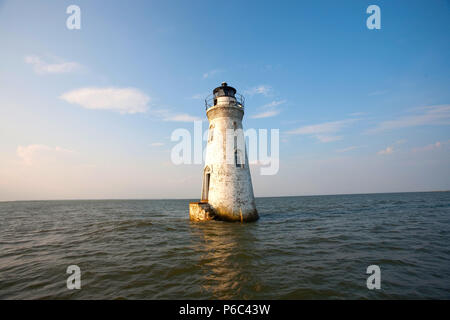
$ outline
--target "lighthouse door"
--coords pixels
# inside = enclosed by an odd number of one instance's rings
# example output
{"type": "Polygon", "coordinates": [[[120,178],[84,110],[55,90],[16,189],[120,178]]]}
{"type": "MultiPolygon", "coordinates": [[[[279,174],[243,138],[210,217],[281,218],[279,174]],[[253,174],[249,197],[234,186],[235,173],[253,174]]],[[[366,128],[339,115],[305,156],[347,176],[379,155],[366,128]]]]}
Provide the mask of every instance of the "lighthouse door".
{"type": "Polygon", "coordinates": [[[208,167],[205,170],[203,180],[202,197],[202,201],[207,201],[208,199],[209,190],[210,180],[210,171],[208,167]]]}

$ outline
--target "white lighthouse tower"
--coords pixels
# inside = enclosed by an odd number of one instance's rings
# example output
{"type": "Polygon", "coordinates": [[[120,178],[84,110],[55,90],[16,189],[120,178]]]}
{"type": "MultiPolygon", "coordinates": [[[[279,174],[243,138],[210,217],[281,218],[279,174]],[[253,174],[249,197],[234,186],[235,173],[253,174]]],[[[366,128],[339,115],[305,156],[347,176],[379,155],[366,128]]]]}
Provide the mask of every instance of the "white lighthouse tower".
{"type": "Polygon", "coordinates": [[[244,98],[236,93],[236,89],[223,82],[220,87],[214,89],[212,98],[206,100],[206,112],[209,122],[209,130],[202,186],[201,201],[190,204],[190,219],[196,221],[216,219],[220,220],[245,222],[258,220],[258,214],[256,208],[243,131],[242,120],[244,113],[244,98]]]}

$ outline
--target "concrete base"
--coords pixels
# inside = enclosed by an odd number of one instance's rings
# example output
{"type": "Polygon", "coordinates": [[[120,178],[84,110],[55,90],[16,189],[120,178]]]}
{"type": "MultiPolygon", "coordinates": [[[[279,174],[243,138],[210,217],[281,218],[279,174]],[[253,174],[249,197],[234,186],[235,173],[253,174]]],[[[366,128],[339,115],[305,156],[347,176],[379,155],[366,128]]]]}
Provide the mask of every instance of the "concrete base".
{"type": "Polygon", "coordinates": [[[216,220],[216,216],[213,209],[210,206],[207,202],[191,202],[189,205],[189,212],[190,220],[193,221],[201,221],[216,220]]]}
{"type": "Polygon", "coordinates": [[[202,202],[191,202],[189,205],[189,215],[191,221],[202,221],[217,220],[233,222],[250,222],[258,220],[259,217],[257,211],[247,212],[243,214],[241,211],[239,215],[230,214],[227,210],[218,210],[213,209],[209,203],[201,201],[202,202]]]}
{"type": "Polygon", "coordinates": [[[233,222],[253,222],[259,219],[259,216],[256,210],[246,211],[242,212],[242,209],[238,212],[231,212],[227,209],[225,209],[218,207],[217,209],[215,206],[215,212],[218,220],[233,222]]]}

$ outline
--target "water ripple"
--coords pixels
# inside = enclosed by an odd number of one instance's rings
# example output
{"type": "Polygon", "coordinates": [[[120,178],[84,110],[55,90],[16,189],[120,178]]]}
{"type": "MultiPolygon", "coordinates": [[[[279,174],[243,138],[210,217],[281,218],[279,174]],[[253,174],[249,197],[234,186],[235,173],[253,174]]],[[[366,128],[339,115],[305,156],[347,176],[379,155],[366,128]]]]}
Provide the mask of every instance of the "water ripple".
{"type": "Polygon", "coordinates": [[[0,203],[0,299],[317,299],[385,299],[450,298],[450,286],[446,280],[450,278],[450,192],[426,193],[295,197],[277,198],[257,198],[257,205],[261,218],[257,223],[245,224],[217,222],[193,223],[188,220],[188,200],[45,201],[0,203]],[[372,264],[378,264],[382,270],[382,291],[369,291],[366,287],[366,267],[372,264]],[[66,267],[74,263],[82,270],[82,289],[73,291],[66,289],[66,267]]]}

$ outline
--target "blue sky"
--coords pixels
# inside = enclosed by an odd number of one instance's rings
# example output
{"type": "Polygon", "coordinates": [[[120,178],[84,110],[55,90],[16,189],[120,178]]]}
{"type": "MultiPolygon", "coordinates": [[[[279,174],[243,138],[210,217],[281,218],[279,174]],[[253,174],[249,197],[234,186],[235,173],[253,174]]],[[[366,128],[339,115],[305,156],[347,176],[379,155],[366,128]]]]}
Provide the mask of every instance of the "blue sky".
{"type": "Polygon", "coordinates": [[[246,96],[245,128],[280,128],[280,170],[276,176],[261,176],[256,167],[251,169],[256,196],[442,190],[450,190],[450,38],[450,3],[446,1],[230,1],[223,3],[208,1],[15,1],[0,1],[0,200],[35,199],[120,198],[198,198],[201,186],[201,165],[173,165],[170,160],[171,132],[179,127],[193,131],[192,119],[206,119],[202,98],[224,80],[246,96]],[[71,3],[81,7],[81,30],[68,30],[66,9],[71,3]],[[381,7],[381,30],[368,30],[366,9],[371,3],[381,7]]]}

